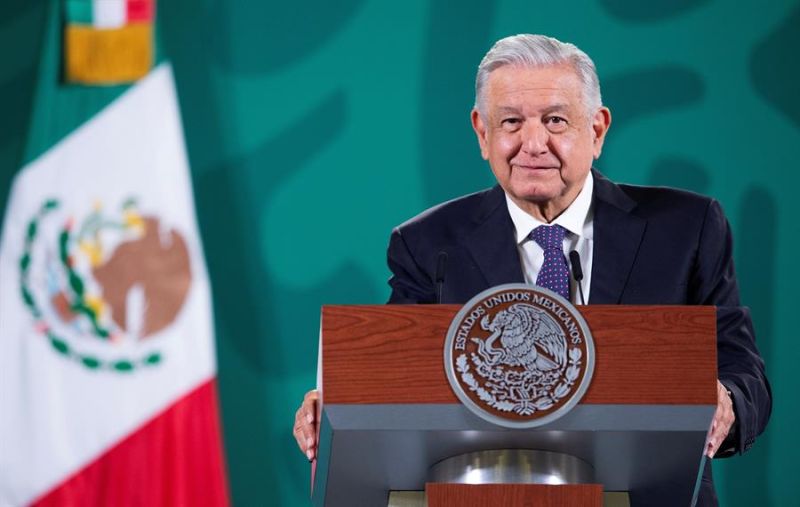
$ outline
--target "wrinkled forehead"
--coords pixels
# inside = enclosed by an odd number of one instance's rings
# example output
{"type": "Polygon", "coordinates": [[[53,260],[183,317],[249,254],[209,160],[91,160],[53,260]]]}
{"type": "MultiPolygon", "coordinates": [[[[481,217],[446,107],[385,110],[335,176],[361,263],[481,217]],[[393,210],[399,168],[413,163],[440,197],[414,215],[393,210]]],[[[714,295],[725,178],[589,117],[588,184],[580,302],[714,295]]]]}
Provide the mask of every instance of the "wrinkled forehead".
{"type": "Polygon", "coordinates": [[[486,85],[486,96],[488,109],[509,108],[518,108],[524,106],[542,107],[551,108],[557,106],[561,108],[585,107],[585,100],[582,83],[574,68],[569,64],[537,66],[506,65],[499,67],[490,73],[486,85]]]}

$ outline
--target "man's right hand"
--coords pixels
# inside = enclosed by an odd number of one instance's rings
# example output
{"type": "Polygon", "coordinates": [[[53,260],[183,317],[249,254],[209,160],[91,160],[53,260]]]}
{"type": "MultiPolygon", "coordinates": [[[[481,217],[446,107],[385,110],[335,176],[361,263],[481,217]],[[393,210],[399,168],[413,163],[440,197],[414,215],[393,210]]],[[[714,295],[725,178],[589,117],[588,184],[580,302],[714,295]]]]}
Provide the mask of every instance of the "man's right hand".
{"type": "Polygon", "coordinates": [[[309,461],[313,460],[316,456],[317,445],[316,438],[316,418],[318,394],[318,390],[312,390],[307,392],[301,405],[297,411],[293,430],[293,434],[301,450],[305,454],[309,461]]]}

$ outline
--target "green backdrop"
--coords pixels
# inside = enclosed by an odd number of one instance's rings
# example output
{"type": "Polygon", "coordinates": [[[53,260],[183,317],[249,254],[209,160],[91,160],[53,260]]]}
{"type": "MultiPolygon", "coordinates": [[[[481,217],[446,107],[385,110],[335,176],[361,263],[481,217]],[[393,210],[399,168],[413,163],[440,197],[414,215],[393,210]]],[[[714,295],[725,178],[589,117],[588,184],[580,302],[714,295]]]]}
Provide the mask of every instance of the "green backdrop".
{"type": "MultiPolygon", "coordinates": [[[[795,257],[800,246],[797,149],[800,144],[800,77],[796,54],[800,48],[800,5],[797,1],[649,0],[585,0],[549,2],[513,0],[425,1],[307,0],[303,3],[256,0],[161,0],[158,7],[159,55],[174,65],[192,170],[199,218],[213,287],[224,433],[232,497],[236,505],[305,505],[309,494],[309,467],[290,434],[294,413],[303,393],[315,383],[319,306],[324,303],[380,303],[388,297],[385,247],[391,227],[437,202],[490,185],[493,180],[479,153],[469,122],[474,73],[481,57],[496,38],[520,32],[546,33],[577,44],[593,57],[599,70],[604,100],[615,116],[599,169],[617,181],[677,186],[712,195],[721,201],[735,230],[737,267],[744,301],[752,307],[760,346],[774,390],[774,413],[768,430],[747,455],[714,464],[723,506],[788,505],[799,497],[792,449],[800,448],[796,363],[800,358],[794,319],[798,281],[795,257]]],[[[0,209],[4,209],[13,172],[123,90],[59,87],[59,12],[56,0],[5,0],[0,21],[0,190],[0,209]]]]}

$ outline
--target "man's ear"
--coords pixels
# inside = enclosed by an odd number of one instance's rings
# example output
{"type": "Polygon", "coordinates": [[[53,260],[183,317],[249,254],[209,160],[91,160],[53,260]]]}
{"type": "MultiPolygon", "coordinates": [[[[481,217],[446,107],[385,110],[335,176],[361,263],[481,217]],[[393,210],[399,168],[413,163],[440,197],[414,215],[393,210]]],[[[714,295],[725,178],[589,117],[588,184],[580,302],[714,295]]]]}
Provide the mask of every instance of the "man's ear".
{"type": "Polygon", "coordinates": [[[611,124],[611,111],[606,107],[601,107],[595,114],[592,120],[592,127],[594,135],[593,146],[593,155],[594,159],[598,159],[600,156],[606,135],[611,124]]]}
{"type": "Polygon", "coordinates": [[[471,120],[473,129],[477,137],[480,148],[481,154],[484,160],[488,160],[489,156],[487,138],[487,129],[482,117],[477,109],[473,108],[471,114],[471,120]]]}

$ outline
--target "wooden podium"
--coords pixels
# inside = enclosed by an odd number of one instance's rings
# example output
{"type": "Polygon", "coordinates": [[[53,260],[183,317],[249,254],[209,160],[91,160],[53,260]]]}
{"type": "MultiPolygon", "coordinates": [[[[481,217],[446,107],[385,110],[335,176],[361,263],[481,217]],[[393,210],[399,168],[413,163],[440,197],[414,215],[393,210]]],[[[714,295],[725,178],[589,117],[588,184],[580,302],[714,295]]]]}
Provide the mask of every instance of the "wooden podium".
{"type": "MultiPolygon", "coordinates": [[[[633,306],[595,305],[578,307],[593,335],[596,352],[595,371],[590,387],[579,404],[570,413],[544,426],[523,430],[502,428],[478,418],[459,403],[445,376],[443,353],[447,330],[460,305],[374,305],[366,306],[324,306],[321,312],[320,361],[319,450],[312,477],[314,506],[386,506],[390,491],[414,491],[426,489],[432,466],[445,459],[478,450],[525,449],[563,453],[583,460],[594,468],[594,499],[597,491],[628,491],[635,505],[638,498],[668,498],[671,505],[690,505],[697,481],[707,432],[716,407],[716,316],[714,307],[688,306],[633,306]]],[[[459,505],[483,505],[480,495],[526,495],[520,485],[473,488],[466,485],[428,484],[429,507],[463,497],[473,502],[459,505]]],[[[585,488],[574,488],[575,494],[587,494],[585,488]]]]}

